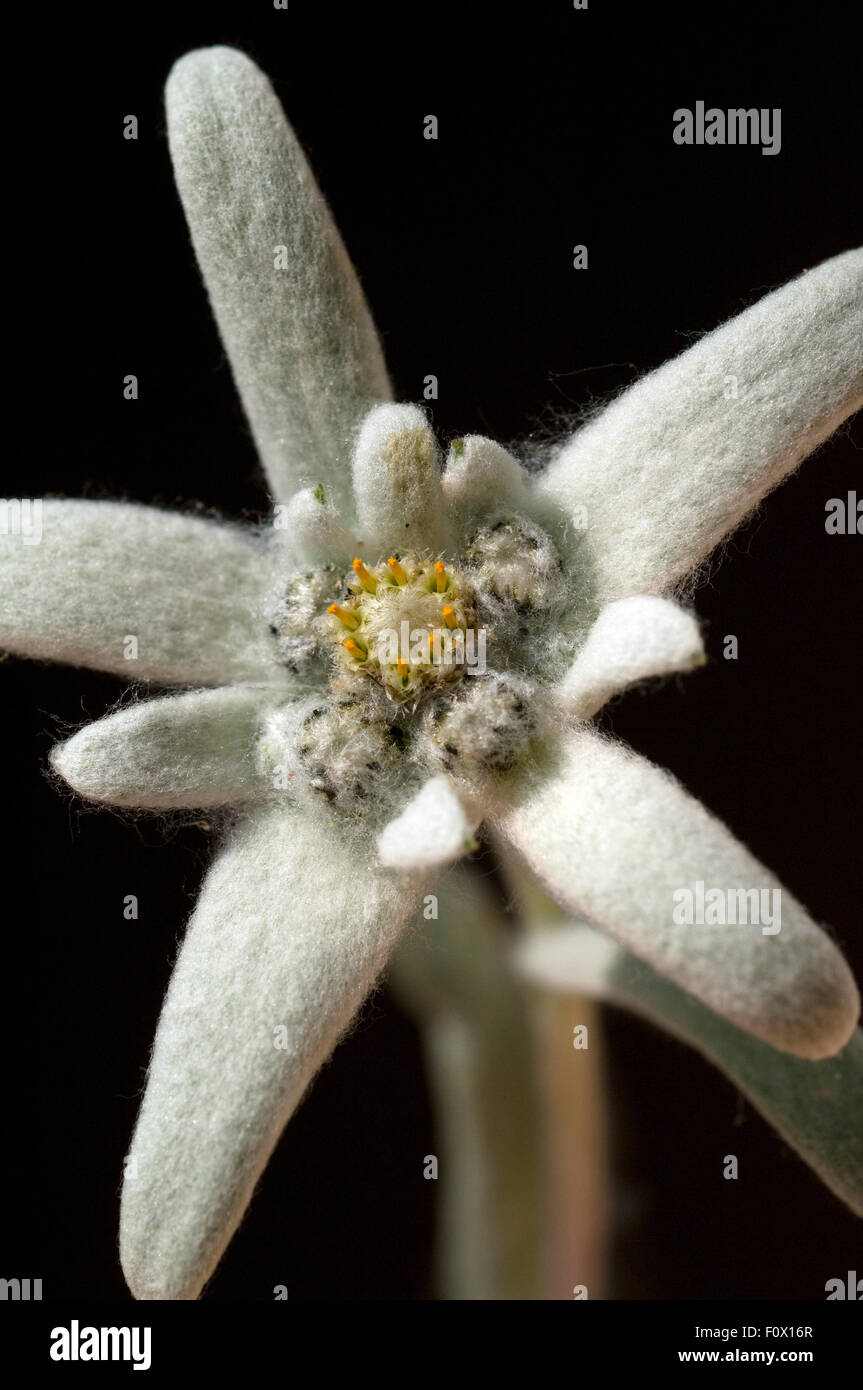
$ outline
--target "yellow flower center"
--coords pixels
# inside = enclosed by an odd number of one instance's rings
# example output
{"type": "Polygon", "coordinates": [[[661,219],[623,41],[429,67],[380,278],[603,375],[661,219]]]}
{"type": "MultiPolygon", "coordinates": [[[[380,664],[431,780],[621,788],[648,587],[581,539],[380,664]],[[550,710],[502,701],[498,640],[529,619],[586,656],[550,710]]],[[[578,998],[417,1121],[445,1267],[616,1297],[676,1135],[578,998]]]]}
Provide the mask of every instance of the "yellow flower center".
{"type": "Polygon", "coordinates": [[[420,696],[459,681],[469,666],[484,665],[486,631],[475,629],[476,611],[474,592],[460,569],[422,552],[405,552],[368,567],[358,558],[353,561],[353,573],[342,601],[328,606],[327,619],[337,670],[350,678],[372,678],[396,701],[416,700],[420,696]]]}

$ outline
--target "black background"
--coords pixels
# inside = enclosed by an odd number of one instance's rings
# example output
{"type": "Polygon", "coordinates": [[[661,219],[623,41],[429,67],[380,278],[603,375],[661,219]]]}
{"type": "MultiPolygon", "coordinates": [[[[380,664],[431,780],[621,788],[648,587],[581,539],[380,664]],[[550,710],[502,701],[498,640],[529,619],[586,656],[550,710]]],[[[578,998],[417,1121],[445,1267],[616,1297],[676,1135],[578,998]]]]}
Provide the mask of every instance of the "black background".
{"type": "MultiPolygon", "coordinates": [[[[5,463],[5,496],[109,496],[184,506],[199,498],[218,514],[257,520],[267,508],[261,477],[196,269],[169,168],[160,90],[172,62],[188,48],[223,41],[245,49],[271,75],[333,209],[381,329],[398,399],[419,399],[425,374],[440,378],[433,422],[444,437],[476,430],[510,442],[617,390],[787,278],[861,240],[855,177],[862,133],[852,73],[851,7],[717,7],[521,5],[329,5],[293,0],[285,13],[259,3],[114,8],[55,32],[35,69],[42,94],[15,132],[24,139],[25,209],[38,345],[25,371],[35,399],[28,432],[5,463]],[[671,141],[673,109],[707,105],[782,107],[782,153],[767,158],[756,148],[680,148],[671,141]],[[137,143],[122,139],[122,117],[134,112],[141,126],[137,143]],[[589,271],[571,269],[572,244],[588,244],[589,271]],[[122,400],[125,374],[139,376],[140,400],[122,400]],[[440,118],[438,142],[422,139],[427,113],[440,118]]],[[[207,830],[125,820],[65,799],[44,777],[45,752],[61,732],[107,711],[122,691],[114,678],[10,660],[1,667],[7,749],[6,1076],[23,1080],[31,1110],[8,1109],[6,1155],[23,1170],[3,1185],[23,1229],[17,1245],[7,1219],[2,1274],[44,1278],[45,1297],[124,1297],[115,1236],[120,1173],[169,968],[211,849],[207,830]],[[125,894],[139,895],[140,921],[122,918],[125,894]]],[[[616,732],[683,779],[835,934],[861,978],[859,697],[860,537],[825,535],[825,501],[862,486],[860,428],[846,427],[739,532],[697,597],[712,663],[698,677],[620,700],[609,717],[616,732]],[[739,636],[739,661],[722,660],[723,634],[739,636]]],[[[616,1196],[612,1296],[636,1299],[823,1298],[825,1280],[863,1267],[858,1223],[706,1062],[638,1021],[611,1010],[605,1015],[616,1196]],[[739,1154],[740,1181],[716,1180],[723,1153],[739,1154]]],[[[283,1283],[294,1299],[428,1299],[434,1185],[421,1179],[421,1156],[435,1149],[415,1030],[381,992],[316,1083],[282,1140],[250,1212],[209,1290],[210,1299],[266,1299],[283,1283]]]]}

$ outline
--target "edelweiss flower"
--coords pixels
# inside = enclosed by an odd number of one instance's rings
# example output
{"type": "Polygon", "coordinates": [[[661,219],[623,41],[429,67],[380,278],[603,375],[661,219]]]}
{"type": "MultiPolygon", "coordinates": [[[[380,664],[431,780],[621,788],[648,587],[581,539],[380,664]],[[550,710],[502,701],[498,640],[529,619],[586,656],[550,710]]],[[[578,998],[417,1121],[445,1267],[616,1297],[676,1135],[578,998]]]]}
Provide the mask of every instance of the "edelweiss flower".
{"type": "Polygon", "coordinates": [[[172,71],[167,97],[171,150],[193,241],[275,502],[273,525],[260,533],[118,502],[45,501],[41,545],[4,544],[1,643],[13,652],[128,674],[123,640],[138,638],[137,677],[183,691],[133,705],[84,729],[54,750],[53,765],[79,794],[99,802],[138,808],[238,807],[237,821],[205,881],[166,998],[128,1165],[122,1207],[122,1261],[137,1298],[196,1298],[217,1264],[286,1121],[385,965],[435,870],[473,849],[481,822],[520,854],[559,903],[584,914],[723,1019],[777,1049],[810,1060],[833,1055],[849,1041],[859,1012],[856,987],[838,950],[786,891],[779,935],[721,930],[672,923],[672,890],[698,879],[734,888],[775,887],[776,880],[670,777],[587,725],[612,694],[645,677],[690,670],[705,660],[695,617],[669,597],[757,502],[861,402],[861,252],[839,256],[773,294],[640,383],[558,449],[543,472],[529,473],[497,443],[473,435],[451,443],[444,461],[421,409],[393,403],[373,326],[346,254],[268,82],[242,53],[218,47],[188,55],[172,71]]]}

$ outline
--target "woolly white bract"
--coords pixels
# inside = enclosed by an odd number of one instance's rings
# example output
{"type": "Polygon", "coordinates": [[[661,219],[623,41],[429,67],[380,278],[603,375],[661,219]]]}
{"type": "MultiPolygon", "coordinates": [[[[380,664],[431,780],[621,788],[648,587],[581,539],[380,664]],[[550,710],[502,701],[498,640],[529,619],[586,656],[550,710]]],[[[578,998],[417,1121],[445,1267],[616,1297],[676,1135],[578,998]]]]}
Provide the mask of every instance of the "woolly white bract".
{"type": "Polygon", "coordinates": [[[198,259],[275,501],[272,527],[255,533],[127,504],[46,501],[40,545],[3,544],[1,643],[13,652],[124,673],[123,637],[139,634],[137,675],[156,684],[195,688],[133,706],[84,729],[54,751],[53,765],[82,796],[123,807],[238,807],[238,823],[211,869],[189,927],[164,1007],[123,1187],[121,1253],[129,1284],[138,1298],[197,1298],[225,1248],[284,1124],[381,971],[433,870],[471,850],[480,821],[488,818],[563,904],[588,914],[736,1036],[742,1028],[763,1048],[814,1060],[835,1054],[851,1037],[859,1011],[856,987],[837,948],[787,892],[780,936],[674,924],[671,891],[694,878],[742,888],[775,880],[671,779],[585,724],[614,693],[640,679],[693,668],[705,660],[696,622],[668,593],[763,496],[861,402],[861,252],[843,254],[774,293],[632,389],[558,451],[545,473],[533,477],[497,443],[475,436],[453,442],[444,458],[421,410],[393,404],[374,328],[352,268],[306,163],[266,79],[242,53],[218,47],[190,54],[175,66],[166,92],[171,152],[198,259]],[[487,639],[488,669],[472,672],[456,641],[481,631],[487,639]],[[406,629],[412,650],[381,647],[381,635],[406,629]],[[721,389],[729,372],[740,384],[733,401],[721,389]]]}

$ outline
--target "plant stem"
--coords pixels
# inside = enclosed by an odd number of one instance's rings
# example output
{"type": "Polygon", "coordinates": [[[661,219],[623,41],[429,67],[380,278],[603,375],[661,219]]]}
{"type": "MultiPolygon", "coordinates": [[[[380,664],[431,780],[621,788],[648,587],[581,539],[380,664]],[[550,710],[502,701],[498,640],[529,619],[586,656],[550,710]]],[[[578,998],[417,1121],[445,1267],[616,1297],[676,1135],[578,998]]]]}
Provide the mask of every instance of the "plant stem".
{"type": "MultiPolygon", "coordinates": [[[[606,1290],[609,1211],[608,1173],[609,1169],[607,1110],[605,1100],[601,1012],[595,1001],[577,994],[555,993],[538,988],[529,991],[545,1179],[544,1298],[571,1299],[577,1286],[591,1299],[603,1298],[606,1290]],[[576,1036],[575,1030],[583,1026],[586,1031],[576,1036]]],[[[524,931],[548,931],[569,921],[520,860],[510,852],[500,854],[501,867],[524,931]]]]}
{"type": "Polygon", "coordinates": [[[603,1089],[602,1042],[598,1008],[594,1002],[578,996],[559,996],[537,991],[532,1010],[545,1169],[544,1297],[551,1300],[573,1299],[576,1286],[584,1288],[589,1299],[603,1298],[606,1285],[606,1239],[608,1220],[606,1119],[603,1089]],[[573,1047],[575,1027],[583,1025],[587,1028],[587,1049],[573,1047]]]}
{"type": "Polygon", "coordinates": [[[524,988],[509,970],[505,927],[485,889],[460,875],[458,892],[441,892],[441,920],[425,923],[404,941],[394,961],[392,980],[401,999],[420,1022],[439,1137],[439,1226],[436,1264],[440,1297],[461,1300],[537,1299],[542,1297],[541,1251],[542,1180],[539,1117],[532,1061],[532,1033],[524,988]]]}

